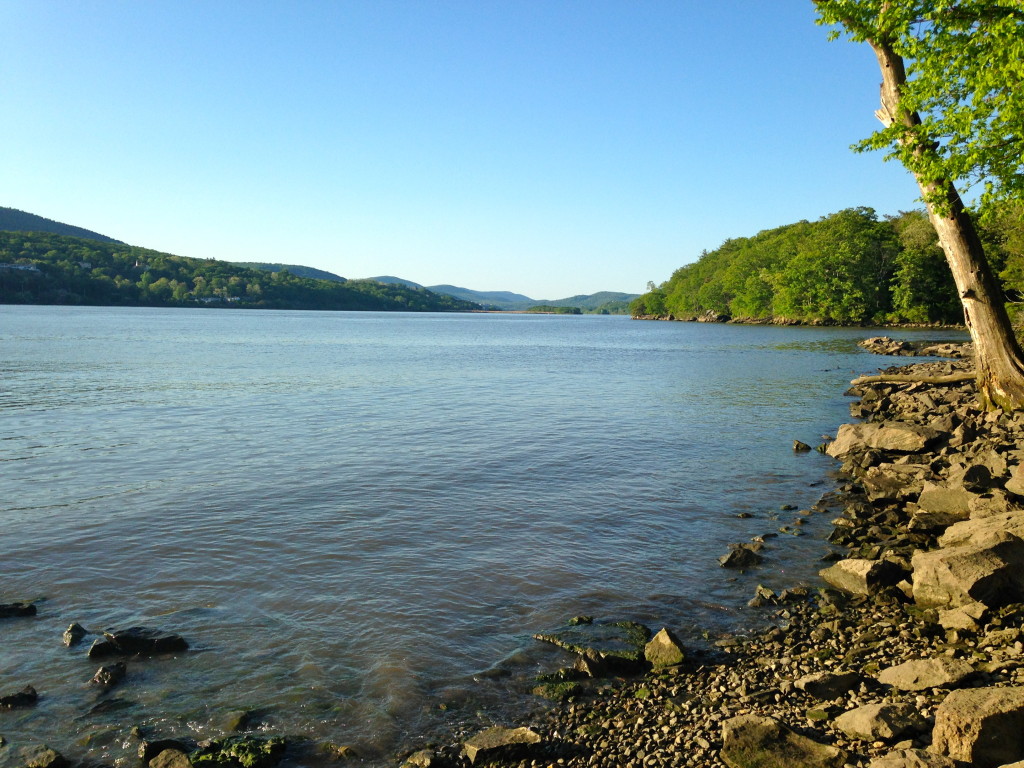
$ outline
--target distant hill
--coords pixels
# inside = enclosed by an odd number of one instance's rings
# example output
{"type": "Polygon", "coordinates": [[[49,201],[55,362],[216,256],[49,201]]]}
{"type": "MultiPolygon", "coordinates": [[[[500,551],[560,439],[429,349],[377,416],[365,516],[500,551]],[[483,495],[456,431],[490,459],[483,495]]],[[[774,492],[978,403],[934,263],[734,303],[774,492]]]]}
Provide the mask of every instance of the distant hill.
{"type": "Polygon", "coordinates": [[[481,308],[478,304],[397,284],[389,285],[367,280],[315,279],[300,276],[289,270],[254,269],[224,261],[188,258],[108,241],[60,235],[46,232],[0,231],[0,304],[74,304],[104,306],[205,306],[276,309],[410,311],[467,311],[481,308]]]}
{"type": "Polygon", "coordinates": [[[339,282],[346,282],[346,278],[342,277],[330,272],[306,266],[285,264],[249,262],[230,262],[238,266],[270,272],[287,271],[292,274],[301,277],[339,282]]]}
{"type": "Polygon", "coordinates": [[[43,232],[67,236],[83,238],[104,242],[121,244],[119,240],[79,227],[66,224],[12,208],[0,207],[0,231],[35,232],[43,232]]]}
{"type": "Polygon", "coordinates": [[[378,277],[365,278],[386,284],[395,284],[404,285],[408,287],[420,289],[427,289],[422,285],[409,280],[393,276],[376,276],[378,277]]]}
{"type": "Polygon", "coordinates": [[[524,295],[505,291],[480,291],[449,285],[428,286],[428,290],[453,296],[465,300],[476,302],[489,307],[508,310],[515,309],[524,309],[540,302],[524,295]]]}
{"type": "MultiPolygon", "coordinates": [[[[548,307],[577,307],[588,313],[627,314],[629,302],[637,298],[638,294],[605,291],[589,295],[578,295],[558,300],[539,300],[521,294],[505,291],[481,291],[445,284],[428,286],[426,290],[477,303],[489,309],[508,311],[524,311],[542,305],[548,307]]],[[[415,288],[424,288],[420,284],[394,276],[381,276],[368,279],[387,284],[399,284],[415,288]]]]}

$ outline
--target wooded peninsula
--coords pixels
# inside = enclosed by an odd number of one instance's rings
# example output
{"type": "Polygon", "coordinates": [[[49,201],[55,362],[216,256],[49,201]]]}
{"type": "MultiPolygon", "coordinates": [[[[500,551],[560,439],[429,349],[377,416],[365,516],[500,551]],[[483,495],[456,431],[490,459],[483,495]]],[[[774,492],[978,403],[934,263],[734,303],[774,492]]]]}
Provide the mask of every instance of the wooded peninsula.
{"type": "MultiPolygon", "coordinates": [[[[630,303],[630,312],[635,317],[667,319],[727,318],[752,322],[847,324],[962,324],[963,312],[953,279],[931,223],[924,211],[910,211],[880,218],[872,208],[857,207],[839,211],[813,222],[803,221],[763,231],[751,237],[730,238],[714,251],[704,252],[696,262],[683,266],[661,285],[649,284],[649,291],[630,303]]],[[[1011,310],[1024,294],[1024,203],[981,209],[976,218],[991,266],[998,275],[1011,310]]]]}

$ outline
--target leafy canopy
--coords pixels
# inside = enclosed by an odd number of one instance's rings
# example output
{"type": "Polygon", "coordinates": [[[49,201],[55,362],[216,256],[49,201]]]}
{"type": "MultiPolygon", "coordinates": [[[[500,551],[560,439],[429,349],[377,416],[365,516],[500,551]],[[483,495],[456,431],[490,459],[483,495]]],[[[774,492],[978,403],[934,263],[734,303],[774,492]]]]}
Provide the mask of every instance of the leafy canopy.
{"type": "MultiPolygon", "coordinates": [[[[1024,197],[1024,4],[1019,0],[815,0],[821,23],[839,26],[832,33],[833,40],[844,32],[850,40],[886,46],[903,58],[908,79],[901,93],[901,111],[890,125],[855,146],[856,150],[887,149],[887,159],[897,159],[908,169],[933,183],[951,182],[965,192],[973,188],[982,192],[982,202],[1024,197]],[[935,151],[920,152],[922,146],[935,151]]],[[[942,207],[944,199],[927,200],[942,207]]]]}

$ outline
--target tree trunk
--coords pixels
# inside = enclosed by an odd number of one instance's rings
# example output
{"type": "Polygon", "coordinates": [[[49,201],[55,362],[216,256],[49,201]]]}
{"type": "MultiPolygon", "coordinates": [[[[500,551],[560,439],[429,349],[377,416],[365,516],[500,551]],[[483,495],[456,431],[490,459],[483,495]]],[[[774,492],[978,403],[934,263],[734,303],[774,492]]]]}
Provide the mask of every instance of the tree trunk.
{"type": "MultiPolygon", "coordinates": [[[[924,174],[911,169],[926,201],[930,219],[950,267],[963,306],[965,322],[974,344],[975,366],[979,396],[984,409],[1024,410],[1024,354],[1013,332],[1002,292],[986,260],[983,247],[973,222],[952,182],[929,180],[924,174]],[[946,205],[941,207],[933,203],[937,197],[946,200],[946,205]]],[[[884,41],[869,40],[878,60],[883,79],[881,90],[881,108],[875,115],[887,126],[896,121],[911,128],[920,124],[920,116],[901,107],[900,91],[906,80],[903,59],[884,41]]],[[[917,157],[927,159],[929,154],[937,156],[933,145],[920,138],[911,149],[917,157]]]]}

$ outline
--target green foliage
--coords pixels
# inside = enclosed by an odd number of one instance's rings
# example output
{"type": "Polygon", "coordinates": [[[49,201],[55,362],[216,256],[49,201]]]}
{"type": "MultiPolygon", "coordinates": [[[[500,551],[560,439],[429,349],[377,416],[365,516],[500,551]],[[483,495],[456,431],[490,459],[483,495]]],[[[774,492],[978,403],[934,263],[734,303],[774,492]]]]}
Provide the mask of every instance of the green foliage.
{"type": "Polygon", "coordinates": [[[698,261],[677,270],[668,281],[631,302],[632,315],[689,318],[710,311],[748,320],[779,320],[849,324],[888,322],[960,322],[962,317],[958,299],[935,236],[922,212],[912,212],[880,221],[871,208],[851,208],[812,222],[803,221],[758,233],[752,237],[729,239],[713,252],[704,252],[698,261]]]}
{"type": "MultiPolygon", "coordinates": [[[[953,183],[963,191],[980,184],[984,203],[1024,198],[1024,5],[1015,0],[816,0],[820,23],[834,25],[833,38],[844,32],[850,40],[884,46],[903,58],[908,80],[901,92],[901,113],[893,116],[893,122],[856,146],[857,150],[882,149],[929,184],[953,183]]],[[[931,203],[944,212],[948,204],[940,187],[931,203]]]]}
{"type": "Polygon", "coordinates": [[[573,307],[546,305],[538,305],[526,309],[525,312],[530,313],[553,314],[561,314],[578,315],[582,314],[582,310],[578,307],[573,307]]]}
{"type": "Polygon", "coordinates": [[[480,308],[474,303],[402,285],[387,285],[375,281],[323,280],[300,277],[285,270],[270,272],[221,261],[193,259],[121,244],[38,232],[0,232],[0,303],[67,304],[153,306],[193,306],[202,305],[283,309],[410,311],[462,311],[480,308]]]}

